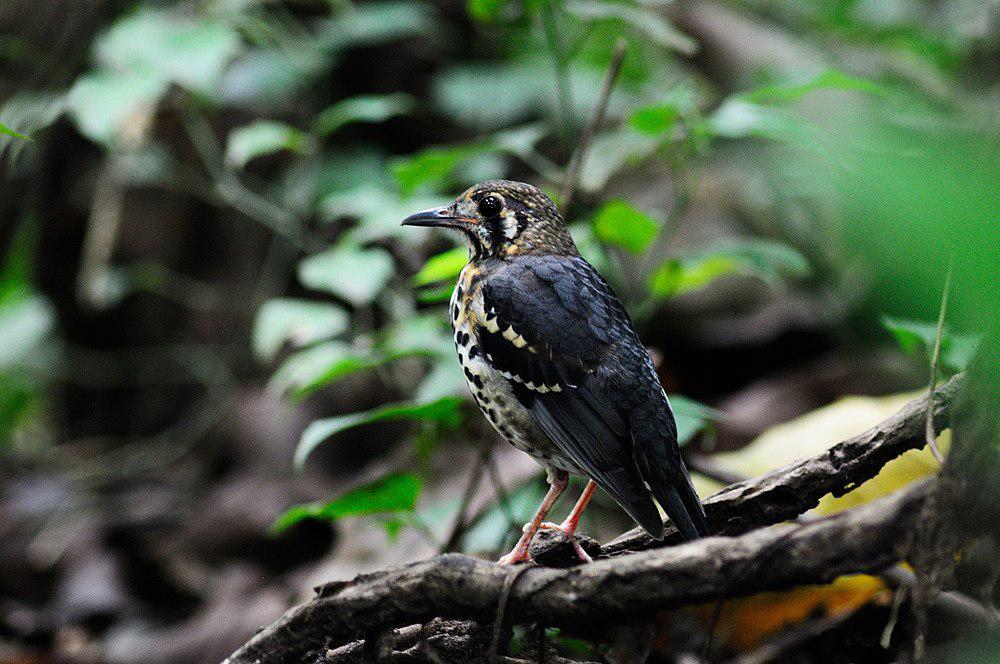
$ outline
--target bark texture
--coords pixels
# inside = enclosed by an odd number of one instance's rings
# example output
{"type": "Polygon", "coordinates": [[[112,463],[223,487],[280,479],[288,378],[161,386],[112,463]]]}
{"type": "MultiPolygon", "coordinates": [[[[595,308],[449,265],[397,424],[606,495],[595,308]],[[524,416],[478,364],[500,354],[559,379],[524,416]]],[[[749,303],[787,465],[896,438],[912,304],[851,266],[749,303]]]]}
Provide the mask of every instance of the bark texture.
{"type": "MultiPolygon", "coordinates": [[[[555,627],[607,627],[658,610],[709,600],[829,581],[843,573],[878,572],[903,558],[931,483],[923,481],[863,507],[807,523],[766,529],[761,527],[790,520],[814,507],[825,494],[841,495],[877,474],[887,461],[924,444],[924,413],[932,404],[936,431],[947,427],[948,409],[961,380],[958,376],[936,390],[931,405],[925,397],[915,400],[879,425],[826,451],[751,480],[734,484],[705,501],[710,523],[718,536],[668,548],[633,530],[603,547],[600,559],[589,565],[560,569],[541,567],[519,570],[459,554],[447,554],[406,566],[320,586],[314,599],[292,609],[227,659],[227,664],[259,664],[306,661],[332,647],[346,654],[376,643],[391,630],[446,620],[492,625],[504,590],[509,585],[504,619],[515,624],[536,622],[555,627]]],[[[560,541],[540,542],[539,550],[561,546],[560,541]]],[[[484,639],[470,637],[469,643],[482,644],[484,639]]],[[[542,560],[547,551],[535,550],[542,560]]]]}

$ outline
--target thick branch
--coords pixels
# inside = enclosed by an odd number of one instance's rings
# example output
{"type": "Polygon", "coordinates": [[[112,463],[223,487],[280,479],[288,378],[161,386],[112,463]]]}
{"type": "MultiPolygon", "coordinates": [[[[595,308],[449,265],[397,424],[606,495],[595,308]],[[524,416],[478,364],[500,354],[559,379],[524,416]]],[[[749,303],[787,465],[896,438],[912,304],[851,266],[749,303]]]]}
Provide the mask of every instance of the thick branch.
{"type": "MultiPolygon", "coordinates": [[[[789,520],[817,506],[821,498],[827,494],[841,496],[878,474],[885,464],[908,450],[919,448],[925,444],[925,417],[929,397],[925,396],[912,401],[899,411],[869,430],[842,442],[820,454],[797,461],[758,477],[731,485],[704,501],[707,516],[715,534],[739,534],[759,527],[789,520]]],[[[949,426],[949,408],[963,378],[959,374],[934,391],[934,431],[938,433],[949,426]]],[[[656,542],[640,529],[633,529],[607,544],[604,549],[605,555],[615,555],[657,546],[656,542]]],[[[665,543],[676,542],[676,530],[670,527],[665,543]]]]}
{"type": "MultiPolygon", "coordinates": [[[[548,626],[601,626],[646,612],[706,600],[829,581],[844,573],[875,572],[900,559],[929,484],[922,482],[866,506],[803,525],[758,530],[736,538],[709,538],[670,548],[655,549],[566,570],[539,568],[525,570],[510,592],[506,615],[514,622],[542,621],[548,626]]],[[[297,661],[309,650],[363,638],[392,627],[427,621],[438,616],[469,618],[487,623],[493,618],[504,582],[513,569],[459,554],[447,554],[422,562],[321,587],[316,598],[293,609],[235,653],[226,664],[241,664],[297,661]]]]}

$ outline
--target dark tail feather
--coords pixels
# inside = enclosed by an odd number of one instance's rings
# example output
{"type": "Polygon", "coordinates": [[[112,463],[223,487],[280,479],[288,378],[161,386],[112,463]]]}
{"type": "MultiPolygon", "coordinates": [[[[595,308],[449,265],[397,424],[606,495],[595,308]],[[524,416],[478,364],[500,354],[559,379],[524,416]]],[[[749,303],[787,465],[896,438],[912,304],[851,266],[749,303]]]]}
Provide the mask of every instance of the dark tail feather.
{"type": "Polygon", "coordinates": [[[661,515],[654,502],[648,495],[634,496],[630,499],[622,495],[611,494],[617,501],[636,522],[654,539],[660,540],[664,537],[665,529],[661,515]]]}
{"type": "Polygon", "coordinates": [[[685,541],[690,541],[710,534],[706,517],[701,503],[689,479],[681,486],[655,487],[654,491],[658,501],[685,541]]]}
{"type": "Polygon", "coordinates": [[[652,494],[685,540],[690,541],[710,534],[709,528],[702,504],[694,488],[686,468],[678,452],[670,456],[662,446],[644,445],[639,447],[636,459],[640,472],[652,494]]]}

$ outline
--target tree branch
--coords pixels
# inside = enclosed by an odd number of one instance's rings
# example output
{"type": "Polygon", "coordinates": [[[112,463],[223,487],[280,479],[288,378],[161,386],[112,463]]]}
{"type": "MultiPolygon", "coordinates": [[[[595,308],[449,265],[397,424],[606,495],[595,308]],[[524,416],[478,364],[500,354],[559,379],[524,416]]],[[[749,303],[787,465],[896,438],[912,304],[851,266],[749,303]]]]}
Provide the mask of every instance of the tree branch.
{"type": "MultiPolygon", "coordinates": [[[[779,528],[752,529],[788,520],[814,507],[824,494],[841,495],[878,473],[884,464],[905,451],[924,445],[924,421],[928,396],[913,401],[879,425],[826,451],[754,479],[735,484],[705,501],[711,525],[722,535],[753,531],[736,537],[714,537],[662,549],[646,536],[631,532],[603,548],[604,559],[571,569],[534,568],[514,569],[462,555],[448,554],[414,564],[320,587],[315,598],[294,608],[232,655],[225,664],[240,664],[300,661],[306,652],[362,639],[375,639],[388,630],[441,617],[471,619],[485,625],[493,622],[504,587],[512,573],[520,575],[509,591],[504,614],[513,623],[539,622],[554,627],[608,626],[646,612],[697,602],[829,581],[844,573],[878,572],[902,559],[930,484],[924,480],[879,501],[828,517],[779,528]]],[[[935,430],[945,428],[950,403],[962,379],[956,376],[933,393],[935,430]]]]}
{"type": "Polygon", "coordinates": [[[542,568],[520,570],[457,554],[447,554],[399,568],[319,587],[317,597],[291,610],[230,657],[225,664],[242,664],[298,661],[306,651],[364,638],[391,627],[426,621],[438,616],[467,618],[487,623],[493,618],[506,579],[512,574],[521,574],[510,593],[505,613],[514,622],[542,621],[547,626],[600,627],[643,613],[707,600],[830,581],[841,574],[878,571],[903,557],[909,532],[929,487],[925,480],[868,505],[807,524],[758,530],[736,538],[708,538],[674,547],[646,551],[565,570],[542,568]]]}
{"type": "MultiPolygon", "coordinates": [[[[820,454],[800,460],[756,478],[733,484],[704,501],[709,522],[715,534],[739,534],[755,528],[789,520],[818,505],[820,499],[828,493],[840,497],[876,475],[886,463],[909,450],[922,447],[925,443],[925,417],[930,396],[923,396],[910,402],[899,411],[869,430],[842,442],[820,454]]],[[[676,529],[668,525],[668,534],[663,542],[658,543],[640,529],[633,529],[605,545],[604,554],[612,556],[678,541],[676,529]]],[[[933,392],[934,429],[938,433],[949,426],[949,407],[964,377],[960,373],[933,392]]]]}

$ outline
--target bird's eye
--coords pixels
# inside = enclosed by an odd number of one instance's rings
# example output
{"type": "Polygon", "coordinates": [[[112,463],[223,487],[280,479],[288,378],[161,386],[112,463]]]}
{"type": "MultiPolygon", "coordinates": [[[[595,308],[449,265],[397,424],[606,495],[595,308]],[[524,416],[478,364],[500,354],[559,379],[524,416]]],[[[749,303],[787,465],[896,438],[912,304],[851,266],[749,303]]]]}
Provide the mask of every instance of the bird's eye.
{"type": "Polygon", "coordinates": [[[498,215],[502,206],[500,201],[496,196],[488,195],[481,200],[478,205],[478,211],[484,218],[488,218],[498,215]]]}

